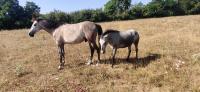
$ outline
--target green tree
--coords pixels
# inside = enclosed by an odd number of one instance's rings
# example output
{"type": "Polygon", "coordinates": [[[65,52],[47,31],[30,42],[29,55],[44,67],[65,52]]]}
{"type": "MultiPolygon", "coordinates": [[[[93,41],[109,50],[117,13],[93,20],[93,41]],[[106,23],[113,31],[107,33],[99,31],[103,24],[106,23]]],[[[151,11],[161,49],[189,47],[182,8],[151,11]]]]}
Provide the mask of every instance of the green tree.
{"type": "Polygon", "coordinates": [[[144,16],[147,17],[160,17],[164,16],[163,9],[162,5],[163,7],[163,5],[161,0],[153,0],[153,1],[146,5],[144,9],[144,16]]]}
{"type": "Polygon", "coordinates": [[[39,14],[40,12],[40,7],[35,4],[34,2],[28,2],[30,1],[26,2],[26,4],[24,8],[26,14],[26,18],[27,16],[30,20],[32,18],[32,14],[39,14]]]}
{"type": "Polygon", "coordinates": [[[95,9],[97,10],[93,10],[91,21],[98,22],[104,21],[108,21],[109,19],[106,15],[102,10],[103,9],[95,9]]]}
{"type": "Polygon", "coordinates": [[[197,7],[196,4],[198,4],[200,1],[200,0],[178,0],[178,2],[183,10],[184,10],[185,14],[189,14],[194,13],[193,11],[195,10],[192,8],[197,7]],[[192,9],[193,9],[193,10],[192,11],[192,9]]]}
{"type": "Polygon", "coordinates": [[[182,9],[179,2],[175,0],[154,0],[148,4],[147,5],[145,8],[144,16],[145,15],[147,17],[159,17],[168,16],[181,15],[185,14],[184,10],[182,9]]]}
{"type": "Polygon", "coordinates": [[[179,3],[175,0],[166,0],[162,1],[163,3],[162,2],[163,6],[163,9],[165,17],[166,16],[170,16],[179,15],[183,15],[184,14],[184,10],[180,7],[179,3]]]}
{"type": "Polygon", "coordinates": [[[32,15],[35,14],[37,16],[39,16],[40,11],[40,7],[33,2],[28,2],[30,1],[26,2],[26,5],[24,7],[25,16],[23,17],[25,17],[24,21],[24,25],[27,27],[28,27],[32,24],[31,19],[32,19],[32,15]]]}
{"type": "Polygon", "coordinates": [[[59,24],[70,23],[71,19],[71,17],[67,14],[63,12],[58,10],[53,10],[55,11],[48,13],[50,14],[47,14],[44,16],[45,18],[53,21],[59,24]]]}
{"type": "Polygon", "coordinates": [[[107,2],[104,6],[104,10],[108,16],[110,16],[115,19],[115,15],[118,17],[121,15],[125,16],[126,15],[125,12],[126,14],[131,5],[131,0],[111,0],[107,2]]]}
{"type": "Polygon", "coordinates": [[[142,4],[144,3],[139,2],[141,3],[136,4],[131,7],[130,12],[131,16],[130,14],[131,19],[138,18],[142,18],[143,16],[144,6],[146,6],[142,4]]]}
{"type": "Polygon", "coordinates": [[[21,18],[23,18],[24,14],[24,12],[23,7],[19,6],[19,4],[18,0],[1,0],[0,5],[0,28],[4,29],[6,28],[10,28],[8,29],[13,28],[22,27],[20,26],[22,23],[21,18]]]}
{"type": "Polygon", "coordinates": [[[195,5],[190,11],[191,14],[200,14],[200,2],[199,2],[196,4],[195,5]]]}

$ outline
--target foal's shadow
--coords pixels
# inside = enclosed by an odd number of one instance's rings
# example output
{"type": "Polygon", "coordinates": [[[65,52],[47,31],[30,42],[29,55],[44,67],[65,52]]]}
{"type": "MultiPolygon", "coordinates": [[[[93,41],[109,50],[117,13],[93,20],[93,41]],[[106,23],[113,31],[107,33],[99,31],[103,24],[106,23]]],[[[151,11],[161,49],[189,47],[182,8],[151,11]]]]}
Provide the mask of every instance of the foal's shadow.
{"type": "MultiPolygon", "coordinates": [[[[159,54],[152,54],[152,53],[144,57],[138,58],[138,60],[135,59],[137,58],[130,58],[128,62],[126,59],[126,57],[124,58],[115,58],[115,63],[116,61],[115,65],[118,65],[122,63],[125,64],[129,63],[127,64],[132,64],[136,66],[137,67],[144,67],[151,63],[152,62],[156,61],[156,60],[161,58],[161,55],[159,54]]],[[[112,62],[111,56],[109,59],[101,59],[100,65],[101,64],[111,64],[112,62]]]]}

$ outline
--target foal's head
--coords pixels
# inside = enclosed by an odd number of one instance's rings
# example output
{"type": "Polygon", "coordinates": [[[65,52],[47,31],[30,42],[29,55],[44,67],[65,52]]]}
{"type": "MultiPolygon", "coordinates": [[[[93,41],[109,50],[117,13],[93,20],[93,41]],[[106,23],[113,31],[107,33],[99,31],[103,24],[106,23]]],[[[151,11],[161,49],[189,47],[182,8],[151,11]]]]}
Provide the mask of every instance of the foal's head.
{"type": "Polygon", "coordinates": [[[119,31],[111,29],[108,29],[101,35],[100,40],[99,42],[101,46],[101,53],[103,53],[104,55],[106,47],[108,43],[111,39],[110,40],[109,35],[112,35],[112,33],[119,33],[119,31]]]}
{"type": "Polygon", "coordinates": [[[101,49],[101,53],[104,54],[105,52],[106,47],[108,43],[108,35],[102,35],[100,38],[100,42],[99,40],[101,47],[100,45],[101,49]]]}
{"type": "Polygon", "coordinates": [[[49,20],[43,19],[35,19],[37,20],[33,20],[32,19],[33,23],[29,31],[29,35],[30,37],[34,37],[34,34],[39,31],[42,30],[42,29],[47,31],[55,28],[59,26],[54,22],[49,20]]]}

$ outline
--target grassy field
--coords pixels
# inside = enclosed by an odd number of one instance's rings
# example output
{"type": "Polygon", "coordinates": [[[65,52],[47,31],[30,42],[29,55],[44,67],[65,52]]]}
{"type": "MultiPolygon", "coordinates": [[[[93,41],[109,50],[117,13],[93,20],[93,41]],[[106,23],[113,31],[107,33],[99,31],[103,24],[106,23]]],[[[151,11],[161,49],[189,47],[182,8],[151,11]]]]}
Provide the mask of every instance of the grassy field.
{"type": "MultiPolygon", "coordinates": [[[[16,30],[4,30],[0,32],[0,92],[10,91],[19,92],[23,91],[28,92],[33,91],[50,92],[48,91],[81,92],[96,92],[94,91],[103,92],[186,92],[190,91],[195,92],[200,92],[200,15],[194,15],[192,16],[169,17],[163,18],[142,19],[136,20],[110,22],[100,23],[104,29],[112,28],[121,30],[125,30],[133,28],[139,32],[141,37],[139,45],[139,61],[135,62],[135,52],[133,49],[131,56],[131,63],[125,61],[128,51],[127,49],[119,49],[116,56],[117,63],[114,68],[111,68],[110,60],[111,56],[111,50],[108,46],[106,55],[101,55],[102,60],[100,66],[86,66],[85,64],[90,53],[88,44],[83,42],[83,43],[75,45],[65,45],[66,61],[64,70],[58,71],[59,59],[56,45],[51,36],[45,32],[40,32],[36,34],[34,38],[30,38],[27,33],[28,33],[28,29],[16,30]]],[[[97,55],[95,52],[95,60],[97,60],[97,55]]]]}

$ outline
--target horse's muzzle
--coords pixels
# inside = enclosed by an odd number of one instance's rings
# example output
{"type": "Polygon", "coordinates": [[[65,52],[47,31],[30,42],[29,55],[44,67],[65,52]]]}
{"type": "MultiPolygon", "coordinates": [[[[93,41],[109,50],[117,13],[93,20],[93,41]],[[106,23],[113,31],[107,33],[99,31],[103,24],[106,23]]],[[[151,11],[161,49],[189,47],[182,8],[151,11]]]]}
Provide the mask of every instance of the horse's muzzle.
{"type": "Polygon", "coordinates": [[[30,37],[34,37],[34,34],[29,33],[29,35],[30,37]]]}

